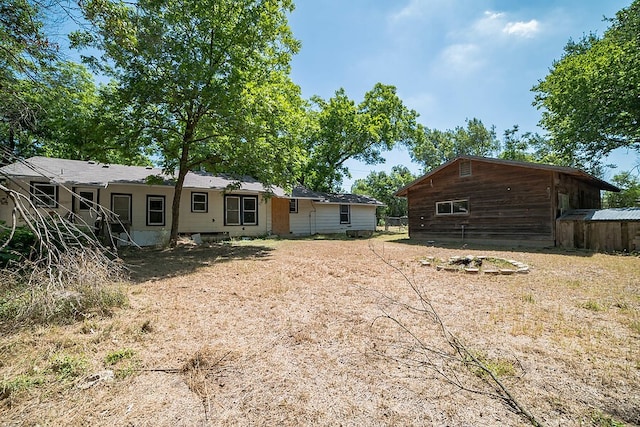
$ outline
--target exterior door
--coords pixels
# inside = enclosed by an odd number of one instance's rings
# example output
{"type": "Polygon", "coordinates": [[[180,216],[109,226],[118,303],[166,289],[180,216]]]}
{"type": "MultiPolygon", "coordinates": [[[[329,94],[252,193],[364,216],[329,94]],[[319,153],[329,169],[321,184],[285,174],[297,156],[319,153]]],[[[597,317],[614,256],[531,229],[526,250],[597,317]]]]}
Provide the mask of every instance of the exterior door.
{"type": "Polygon", "coordinates": [[[273,234],[284,236],[290,234],[290,224],[289,220],[290,208],[290,201],[286,198],[273,197],[271,200],[272,206],[272,230],[273,234]]]}
{"type": "Polygon", "coordinates": [[[80,223],[92,227],[94,226],[99,214],[96,208],[97,204],[98,189],[88,189],[83,189],[76,191],[75,204],[76,202],[75,211],[80,219],[80,223]]]}

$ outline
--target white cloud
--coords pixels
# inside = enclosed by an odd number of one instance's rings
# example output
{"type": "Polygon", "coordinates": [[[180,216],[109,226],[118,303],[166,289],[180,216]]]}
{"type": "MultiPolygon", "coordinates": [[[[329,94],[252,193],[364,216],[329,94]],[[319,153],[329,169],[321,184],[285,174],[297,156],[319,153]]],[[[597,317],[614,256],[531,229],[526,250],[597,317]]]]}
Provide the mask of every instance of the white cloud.
{"type": "Polygon", "coordinates": [[[508,22],[504,27],[502,31],[507,34],[530,38],[540,31],[540,25],[538,21],[534,19],[527,22],[518,21],[520,22],[508,22]]]}
{"type": "Polygon", "coordinates": [[[473,71],[481,66],[483,62],[481,54],[481,50],[478,45],[469,43],[451,45],[444,49],[441,55],[446,68],[450,71],[462,72],[467,73],[473,71]]]}
{"type": "Polygon", "coordinates": [[[519,21],[509,21],[507,13],[490,11],[485,11],[482,17],[475,21],[471,28],[472,36],[487,36],[492,37],[501,36],[511,36],[529,38],[534,37],[540,30],[540,22],[532,18],[529,22],[519,21]]]}

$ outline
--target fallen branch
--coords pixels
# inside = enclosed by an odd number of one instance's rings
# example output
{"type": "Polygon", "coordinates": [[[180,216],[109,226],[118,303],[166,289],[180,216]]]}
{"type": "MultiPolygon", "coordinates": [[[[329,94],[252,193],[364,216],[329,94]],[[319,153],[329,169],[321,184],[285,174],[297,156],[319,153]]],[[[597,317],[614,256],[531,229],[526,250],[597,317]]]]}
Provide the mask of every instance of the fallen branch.
{"type": "Polygon", "coordinates": [[[439,336],[444,340],[444,346],[440,347],[431,342],[427,343],[413,330],[414,326],[407,326],[399,317],[383,309],[383,314],[375,319],[373,323],[383,318],[393,323],[409,338],[412,343],[410,347],[403,348],[405,354],[392,358],[398,362],[404,363],[414,367],[426,368],[432,371],[443,381],[463,391],[486,396],[500,401],[535,427],[542,427],[543,425],[513,394],[498,377],[495,372],[455,335],[449,330],[428,297],[400,268],[392,264],[370,245],[370,250],[385,264],[399,273],[409,285],[418,299],[418,306],[400,302],[386,295],[382,295],[388,302],[407,312],[421,316],[435,326],[439,336]],[[485,375],[479,375],[490,387],[492,391],[484,390],[467,385],[448,364],[460,365],[485,375]]]}

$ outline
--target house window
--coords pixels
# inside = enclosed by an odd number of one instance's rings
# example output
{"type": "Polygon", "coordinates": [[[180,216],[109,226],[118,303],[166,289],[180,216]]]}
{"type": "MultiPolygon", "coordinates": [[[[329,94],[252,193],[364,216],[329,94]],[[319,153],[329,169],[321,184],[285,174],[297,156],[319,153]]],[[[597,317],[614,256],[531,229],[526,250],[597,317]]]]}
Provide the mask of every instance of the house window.
{"type": "Polygon", "coordinates": [[[131,194],[112,194],[111,199],[111,210],[116,216],[119,221],[124,224],[131,224],[131,219],[132,215],[131,210],[131,194]]]}
{"type": "Polygon", "coordinates": [[[289,212],[292,213],[297,213],[298,211],[298,199],[289,199],[289,212]]]}
{"type": "Polygon", "coordinates": [[[436,215],[465,215],[469,214],[469,204],[468,200],[456,200],[450,201],[436,202],[436,215]]]}
{"type": "Polygon", "coordinates": [[[165,226],[165,196],[147,196],[147,226],[165,226]]]}
{"type": "Polygon", "coordinates": [[[82,211],[88,211],[94,208],[94,193],[92,192],[88,192],[80,191],[79,194],[79,210],[82,211]]]}
{"type": "Polygon", "coordinates": [[[340,205],[340,223],[343,224],[350,224],[350,205],[340,205]]]}
{"type": "Polygon", "coordinates": [[[465,177],[470,176],[472,175],[471,170],[471,161],[469,160],[461,160],[459,166],[459,173],[460,177],[465,177]]]}
{"type": "Polygon", "coordinates": [[[46,183],[40,183],[32,182],[31,185],[31,190],[32,200],[36,207],[41,207],[56,208],[58,205],[58,186],[54,184],[46,183]]]}
{"type": "Polygon", "coordinates": [[[192,192],[191,195],[191,211],[194,212],[204,213],[208,212],[208,194],[204,193],[192,192]]]}
{"type": "Polygon", "coordinates": [[[225,196],[225,225],[258,225],[258,200],[257,196],[225,196]]]}

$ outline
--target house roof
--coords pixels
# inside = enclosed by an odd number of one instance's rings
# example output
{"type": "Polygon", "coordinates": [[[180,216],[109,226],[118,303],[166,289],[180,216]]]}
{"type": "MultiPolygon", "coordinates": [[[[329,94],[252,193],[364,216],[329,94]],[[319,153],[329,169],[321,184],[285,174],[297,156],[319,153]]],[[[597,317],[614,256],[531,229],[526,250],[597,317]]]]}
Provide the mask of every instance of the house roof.
{"type": "Polygon", "coordinates": [[[534,163],[530,162],[490,158],[475,156],[459,156],[445,163],[426,174],[413,181],[413,182],[398,190],[394,195],[402,197],[407,196],[408,189],[431,177],[438,172],[457,162],[464,160],[469,160],[479,162],[498,164],[538,170],[546,170],[561,173],[575,177],[577,179],[587,182],[596,187],[602,190],[616,192],[620,192],[619,188],[581,170],[574,168],[562,166],[534,163]]]}
{"type": "Polygon", "coordinates": [[[569,211],[560,217],[559,220],[564,220],[569,221],[573,220],[584,221],[640,221],[640,208],[627,207],[627,208],[592,209],[578,209],[569,211]]]}
{"type": "MultiPolygon", "coordinates": [[[[85,161],[51,158],[37,156],[0,168],[0,174],[8,176],[37,179],[45,177],[54,182],[60,184],[81,185],[107,187],[111,184],[148,184],[148,177],[158,177],[157,182],[153,180],[153,184],[173,186],[175,180],[158,168],[138,166],[130,166],[115,164],[107,164],[91,161],[85,161]]],[[[184,188],[213,189],[223,190],[230,188],[255,192],[270,192],[277,196],[286,197],[284,190],[278,187],[268,188],[256,180],[250,177],[245,177],[236,178],[229,175],[213,175],[202,172],[188,172],[184,184],[184,188]]]]}
{"type": "Polygon", "coordinates": [[[315,192],[303,186],[297,186],[292,189],[291,198],[304,199],[310,199],[320,203],[335,204],[357,204],[364,205],[383,206],[385,204],[371,197],[353,194],[339,194],[315,192]]]}

